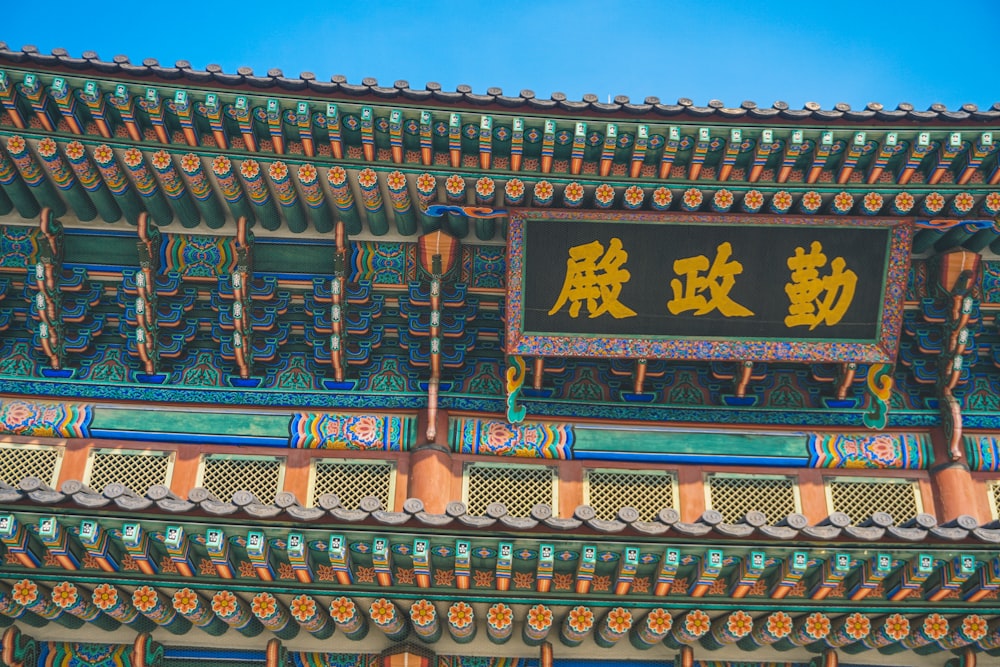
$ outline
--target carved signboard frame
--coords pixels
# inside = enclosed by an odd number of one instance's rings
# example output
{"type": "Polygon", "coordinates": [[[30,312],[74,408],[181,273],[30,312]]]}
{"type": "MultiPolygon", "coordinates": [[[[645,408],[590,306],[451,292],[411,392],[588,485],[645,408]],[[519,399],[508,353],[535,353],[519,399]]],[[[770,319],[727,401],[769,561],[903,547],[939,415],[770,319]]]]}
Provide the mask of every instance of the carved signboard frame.
{"type": "MultiPolygon", "coordinates": [[[[620,212],[575,210],[517,209],[510,211],[507,252],[506,352],[510,355],[549,357],[645,358],[650,359],[884,363],[894,361],[898,350],[903,306],[909,268],[913,224],[909,219],[872,217],[620,212]],[[778,237],[810,238],[800,231],[786,233],[779,230],[808,228],[819,238],[832,239],[831,235],[857,237],[857,231],[842,233],[838,230],[882,230],[886,233],[868,235],[886,247],[879,257],[884,259],[884,266],[877,266],[879,298],[867,297],[866,302],[875,306],[863,315],[871,328],[872,335],[823,338],[820,332],[797,337],[795,329],[786,329],[783,335],[727,335],[722,326],[706,335],[651,334],[648,325],[644,333],[621,332],[622,325],[605,316],[603,321],[618,327],[612,334],[602,330],[601,323],[578,312],[571,331],[525,330],[527,308],[532,308],[534,320],[539,321],[538,275],[528,275],[529,264],[548,276],[543,282],[549,295],[559,295],[562,282],[551,277],[567,266],[566,242],[553,242],[551,255],[540,258],[538,248],[547,253],[551,236],[567,236],[567,223],[606,225],[627,240],[630,227],[644,226],[640,237],[646,239],[662,228],[667,244],[676,245],[669,234],[683,226],[683,235],[689,239],[703,228],[705,237],[722,238],[736,227],[760,249],[778,237]],[[535,253],[528,262],[527,246],[531,242],[535,253]],[[559,234],[547,234],[549,228],[559,234]]],[[[746,281],[762,280],[750,272],[739,278],[746,281]]],[[[774,270],[789,278],[789,267],[781,266],[774,270]]],[[[670,272],[671,261],[663,262],[663,271],[670,272]]],[[[869,284],[858,286],[858,292],[872,289],[869,284]]],[[[632,252],[650,252],[649,248],[633,248],[632,252]]],[[[830,261],[820,271],[831,272],[830,261]]],[[[608,238],[607,230],[601,227],[602,237],[608,238]]],[[[649,281],[645,275],[633,278],[649,281]]]]}

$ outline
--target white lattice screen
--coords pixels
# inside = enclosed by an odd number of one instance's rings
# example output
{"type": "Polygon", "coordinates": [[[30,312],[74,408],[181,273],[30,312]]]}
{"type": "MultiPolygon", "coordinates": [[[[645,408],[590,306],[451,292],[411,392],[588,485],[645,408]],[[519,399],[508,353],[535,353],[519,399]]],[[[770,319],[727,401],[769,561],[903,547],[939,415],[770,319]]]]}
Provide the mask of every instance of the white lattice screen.
{"type": "Polygon", "coordinates": [[[769,523],[777,523],[790,514],[800,511],[794,479],[782,476],[760,475],[733,475],[717,473],[708,475],[706,482],[708,507],[722,513],[726,522],[733,523],[738,522],[750,511],[759,511],[765,514],[769,523]]]}
{"type": "Polygon", "coordinates": [[[115,482],[120,483],[138,495],[143,496],[151,485],[168,484],[172,458],[171,452],[98,449],[92,452],[88,476],[85,483],[97,492],[101,492],[107,484],[115,482]]]}
{"type": "Polygon", "coordinates": [[[383,509],[392,510],[395,484],[395,465],[390,461],[325,459],[314,462],[314,478],[311,495],[311,504],[315,505],[318,498],[327,493],[335,494],[344,508],[357,509],[361,499],[370,496],[375,497],[382,501],[383,509]]]}
{"type": "Polygon", "coordinates": [[[35,476],[47,485],[55,485],[60,460],[63,452],[62,448],[24,445],[0,446],[0,481],[16,486],[24,477],[35,476]]]}
{"type": "Polygon", "coordinates": [[[468,464],[465,470],[465,496],[469,513],[473,515],[485,515],[488,504],[496,502],[503,503],[511,516],[527,517],[535,504],[546,503],[556,507],[555,490],[555,468],[550,466],[528,465],[516,465],[498,466],[482,464],[468,464]]]}
{"type": "Polygon", "coordinates": [[[610,520],[615,518],[620,508],[628,506],[638,510],[640,520],[648,521],[654,520],[662,508],[676,508],[676,479],[673,474],[662,471],[649,471],[594,469],[586,471],[585,486],[585,503],[589,505],[596,511],[598,518],[610,520]]]}
{"type": "Polygon", "coordinates": [[[910,480],[894,479],[852,478],[827,478],[826,486],[829,498],[831,511],[843,512],[849,516],[854,524],[859,524],[870,518],[874,512],[887,512],[899,524],[914,518],[921,510],[918,485],[910,480]]]}
{"type": "Polygon", "coordinates": [[[219,455],[206,455],[203,460],[200,485],[225,502],[231,500],[233,493],[240,490],[250,491],[261,503],[272,503],[280,487],[283,476],[284,459],[272,457],[242,457],[219,455]]]}

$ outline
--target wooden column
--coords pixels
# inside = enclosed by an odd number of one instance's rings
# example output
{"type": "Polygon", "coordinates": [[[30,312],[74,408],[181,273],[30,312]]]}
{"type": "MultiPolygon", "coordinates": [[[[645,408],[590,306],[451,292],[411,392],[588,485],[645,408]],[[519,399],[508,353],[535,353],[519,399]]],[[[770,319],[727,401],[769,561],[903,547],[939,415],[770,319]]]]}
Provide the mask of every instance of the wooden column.
{"type": "Polygon", "coordinates": [[[951,521],[964,514],[972,516],[981,524],[989,521],[991,517],[983,515],[980,502],[976,495],[977,486],[972,477],[968,466],[965,460],[952,461],[946,436],[938,427],[931,431],[931,437],[936,464],[930,470],[932,484],[934,488],[935,504],[934,511],[940,524],[951,521]]]}
{"type": "Polygon", "coordinates": [[[584,503],[583,484],[584,469],[582,463],[578,461],[564,461],[559,464],[558,475],[558,507],[553,508],[554,515],[560,517],[573,517],[577,507],[584,503]]]}
{"type": "Polygon", "coordinates": [[[681,519],[685,522],[696,522],[706,510],[706,502],[704,480],[704,470],[699,466],[685,466],[678,467],[678,483],[681,519]]]}
{"type": "Polygon", "coordinates": [[[447,503],[458,498],[451,498],[452,474],[452,458],[448,440],[448,415],[444,410],[437,413],[436,436],[433,442],[426,442],[425,434],[428,415],[426,411],[420,411],[417,424],[418,442],[411,451],[408,481],[408,497],[423,501],[425,512],[443,514],[447,503]]]}
{"type": "MultiPolygon", "coordinates": [[[[806,516],[810,525],[818,524],[827,518],[830,513],[827,501],[823,477],[823,471],[815,469],[804,469],[798,472],[799,482],[799,490],[802,514],[806,516]]],[[[770,521],[776,518],[768,517],[770,521]]]]}
{"type": "MultiPolygon", "coordinates": [[[[307,504],[309,492],[310,472],[312,458],[310,450],[290,449],[287,454],[284,479],[282,491],[294,493],[297,500],[303,505],[307,504]]],[[[389,506],[389,510],[395,509],[389,506]]]]}

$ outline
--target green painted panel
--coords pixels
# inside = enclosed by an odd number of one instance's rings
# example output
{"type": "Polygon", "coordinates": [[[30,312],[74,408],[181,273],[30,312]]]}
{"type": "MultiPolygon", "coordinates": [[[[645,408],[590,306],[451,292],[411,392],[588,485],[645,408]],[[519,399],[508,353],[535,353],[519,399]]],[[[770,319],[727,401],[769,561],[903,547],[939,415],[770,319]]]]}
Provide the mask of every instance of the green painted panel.
{"type": "Polygon", "coordinates": [[[577,425],[574,430],[574,451],[588,451],[691,454],[708,455],[791,457],[800,458],[807,455],[806,448],[807,436],[801,433],[777,434],[756,434],[667,431],[589,428],[577,425]]]}
{"type": "Polygon", "coordinates": [[[66,236],[64,261],[69,264],[89,264],[119,266],[138,266],[138,256],[136,247],[137,237],[114,234],[75,234],[68,230],[66,236]]]}
{"type": "Polygon", "coordinates": [[[246,414],[151,410],[145,409],[124,409],[95,407],[92,428],[97,429],[118,430],[138,432],[191,434],[251,436],[288,438],[290,414],[246,414]]]}
{"type": "Polygon", "coordinates": [[[287,272],[314,274],[322,276],[333,274],[333,244],[301,244],[263,243],[259,241],[255,244],[254,263],[255,271],[280,273],[287,272]]]}

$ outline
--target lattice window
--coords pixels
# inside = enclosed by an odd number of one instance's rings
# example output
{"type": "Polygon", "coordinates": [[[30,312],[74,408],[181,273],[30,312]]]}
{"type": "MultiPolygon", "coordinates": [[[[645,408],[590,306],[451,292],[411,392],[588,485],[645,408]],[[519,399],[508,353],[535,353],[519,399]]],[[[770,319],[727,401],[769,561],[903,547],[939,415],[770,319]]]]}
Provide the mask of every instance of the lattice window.
{"type": "Polygon", "coordinates": [[[344,508],[357,509],[361,499],[370,496],[378,498],[386,509],[393,510],[395,489],[395,466],[391,461],[367,460],[320,459],[314,462],[314,474],[311,497],[311,504],[315,505],[318,498],[327,493],[335,494],[344,508]]]}
{"type": "Polygon", "coordinates": [[[992,480],[987,483],[987,487],[994,519],[1000,519],[1000,480],[992,480]]]}
{"type": "Polygon", "coordinates": [[[159,484],[168,484],[172,465],[172,453],[160,451],[119,450],[99,449],[92,451],[86,483],[97,492],[101,492],[107,484],[115,482],[120,483],[142,497],[151,486],[159,484]]]}
{"type": "Polygon", "coordinates": [[[49,485],[55,485],[63,450],[62,448],[27,445],[15,445],[11,446],[0,447],[0,480],[15,487],[24,477],[34,476],[49,485]]]}
{"type": "Polygon", "coordinates": [[[887,478],[882,479],[866,478],[837,477],[826,479],[826,487],[831,511],[838,511],[847,514],[854,524],[862,523],[876,512],[885,512],[891,515],[897,524],[910,520],[922,511],[918,485],[910,480],[887,478]]]}
{"type": "Polygon", "coordinates": [[[283,481],[284,467],[284,459],[275,457],[252,456],[206,455],[203,460],[200,485],[225,502],[231,500],[233,493],[240,490],[250,491],[262,503],[272,503],[283,481]]]}
{"type": "Polygon", "coordinates": [[[789,515],[799,511],[799,501],[795,480],[791,477],[768,475],[739,475],[716,473],[708,475],[706,482],[708,508],[721,512],[726,522],[733,523],[738,522],[750,511],[759,511],[765,514],[769,523],[777,523],[789,515]]]}
{"type": "Polygon", "coordinates": [[[640,520],[647,521],[654,520],[661,509],[677,507],[676,478],[673,474],[662,471],[649,471],[598,469],[587,470],[585,484],[585,502],[595,510],[599,518],[608,520],[616,518],[619,509],[627,505],[639,511],[640,520]]]}
{"type": "Polygon", "coordinates": [[[489,504],[495,502],[502,502],[510,515],[518,517],[528,517],[534,504],[547,503],[556,508],[555,480],[555,468],[551,466],[529,465],[509,465],[499,466],[479,463],[466,465],[464,483],[464,493],[469,513],[473,515],[484,515],[489,504]]]}

